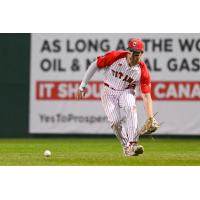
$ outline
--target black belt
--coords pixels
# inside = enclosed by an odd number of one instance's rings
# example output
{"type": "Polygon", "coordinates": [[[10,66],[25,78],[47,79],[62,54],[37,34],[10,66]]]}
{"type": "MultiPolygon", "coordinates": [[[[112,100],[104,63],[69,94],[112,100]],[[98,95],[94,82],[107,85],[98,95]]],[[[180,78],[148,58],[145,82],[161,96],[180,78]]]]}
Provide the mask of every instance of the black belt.
{"type": "MultiPolygon", "coordinates": [[[[117,90],[113,88],[108,84],[104,82],[104,85],[110,88],[111,89],[116,91],[117,90]]],[[[124,89],[134,89],[130,84],[129,86],[124,89]]]]}
{"type": "Polygon", "coordinates": [[[111,87],[110,86],[109,84],[105,83],[103,84],[113,90],[117,90],[111,87]]]}

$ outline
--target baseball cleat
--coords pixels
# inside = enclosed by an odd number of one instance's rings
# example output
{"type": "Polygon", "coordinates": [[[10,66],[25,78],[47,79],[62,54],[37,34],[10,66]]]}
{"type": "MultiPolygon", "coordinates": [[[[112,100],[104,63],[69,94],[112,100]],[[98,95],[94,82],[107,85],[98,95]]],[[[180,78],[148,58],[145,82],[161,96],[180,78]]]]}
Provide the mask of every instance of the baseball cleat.
{"type": "Polygon", "coordinates": [[[144,147],[141,145],[137,144],[133,144],[132,146],[131,144],[133,155],[131,156],[136,156],[140,154],[143,154],[144,150],[144,147]]]}
{"type": "Polygon", "coordinates": [[[124,147],[123,150],[124,156],[133,156],[134,152],[132,150],[131,146],[127,146],[129,147],[124,147]]]}
{"type": "Polygon", "coordinates": [[[144,147],[141,145],[137,144],[133,144],[127,147],[124,147],[123,150],[124,156],[138,156],[139,154],[143,154],[144,150],[144,147]]]}

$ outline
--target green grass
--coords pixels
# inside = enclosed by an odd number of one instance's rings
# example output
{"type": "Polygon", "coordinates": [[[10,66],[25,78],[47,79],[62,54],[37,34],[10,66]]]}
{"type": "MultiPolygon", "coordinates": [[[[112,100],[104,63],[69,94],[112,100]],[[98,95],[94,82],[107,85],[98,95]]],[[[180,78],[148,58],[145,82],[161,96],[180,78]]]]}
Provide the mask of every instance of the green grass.
{"type": "Polygon", "coordinates": [[[136,157],[123,157],[121,148],[118,142],[115,138],[67,138],[59,139],[52,138],[48,139],[0,139],[0,165],[3,166],[200,166],[200,138],[195,138],[170,139],[160,138],[153,140],[149,138],[143,138],[139,141],[145,148],[144,154],[136,157]],[[43,157],[43,153],[45,149],[51,150],[52,156],[48,158],[43,157]]]}

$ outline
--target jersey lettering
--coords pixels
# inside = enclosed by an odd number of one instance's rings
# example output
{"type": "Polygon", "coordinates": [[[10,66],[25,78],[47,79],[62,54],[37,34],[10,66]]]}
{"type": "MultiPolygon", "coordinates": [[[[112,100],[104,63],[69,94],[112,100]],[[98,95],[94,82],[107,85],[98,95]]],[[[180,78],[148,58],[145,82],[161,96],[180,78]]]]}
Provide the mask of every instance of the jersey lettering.
{"type": "Polygon", "coordinates": [[[105,75],[104,82],[108,83],[109,85],[117,90],[122,90],[130,87],[131,85],[131,88],[140,87],[142,93],[149,93],[151,89],[150,85],[151,81],[150,75],[148,70],[146,64],[142,61],[135,66],[130,68],[130,67],[127,62],[126,58],[128,53],[127,51],[111,51],[104,55],[97,58],[97,67],[100,68],[104,68],[105,72],[105,75]]]}
{"type": "Polygon", "coordinates": [[[117,78],[122,79],[123,78],[122,82],[123,81],[128,82],[130,84],[133,82],[133,78],[132,78],[127,75],[125,75],[121,72],[117,72],[119,71],[112,70],[112,75],[117,78]]]}

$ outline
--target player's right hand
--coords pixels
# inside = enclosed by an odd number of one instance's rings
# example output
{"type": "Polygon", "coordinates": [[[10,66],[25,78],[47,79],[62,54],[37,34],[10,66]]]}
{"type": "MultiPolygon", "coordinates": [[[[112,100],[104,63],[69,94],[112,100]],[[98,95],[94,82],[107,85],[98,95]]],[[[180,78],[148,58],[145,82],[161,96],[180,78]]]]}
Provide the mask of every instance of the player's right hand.
{"type": "Polygon", "coordinates": [[[84,98],[87,91],[87,89],[85,88],[81,89],[78,89],[76,96],[76,99],[80,100],[78,99],[83,99],[84,98]]]}

